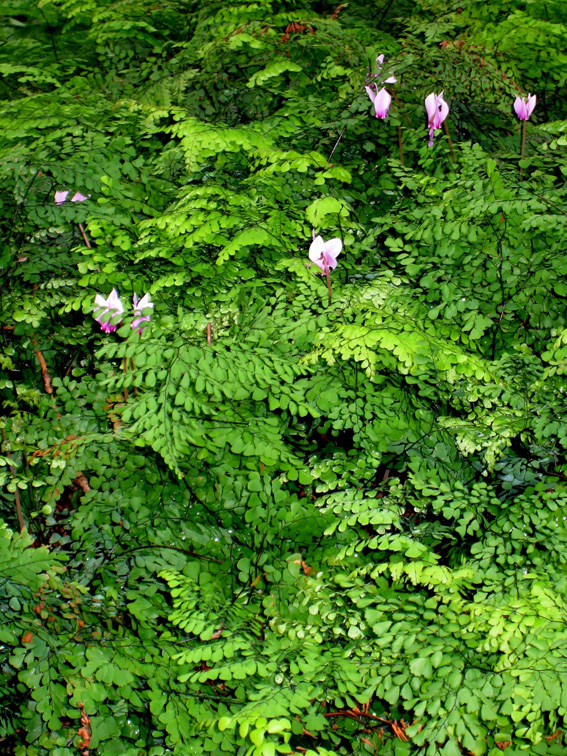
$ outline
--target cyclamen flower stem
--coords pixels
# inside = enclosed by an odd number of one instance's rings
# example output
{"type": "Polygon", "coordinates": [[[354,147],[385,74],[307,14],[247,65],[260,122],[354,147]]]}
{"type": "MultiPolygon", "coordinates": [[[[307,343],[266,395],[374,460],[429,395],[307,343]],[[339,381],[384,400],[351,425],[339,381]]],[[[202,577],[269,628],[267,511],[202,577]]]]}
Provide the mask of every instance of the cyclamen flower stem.
{"type": "Polygon", "coordinates": [[[206,330],[207,344],[210,345],[212,340],[211,335],[211,324],[212,323],[208,322],[206,328],[206,330]]]}
{"type": "MultiPolygon", "coordinates": [[[[527,120],[523,120],[522,125],[521,149],[520,160],[523,160],[525,155],[525,146],[526,138],[527,124],[527,120]]],[[[520,178],[523,179],[523,168],[524,167],[520,166],[520,178]]]]}
{"type": "Polygon", "coordinates": [[[402,110],[400,102],[397,96],[394,91],[392,91],[388,90],[394,99],[396,103],[398,111],[404,118],[408,126],[411,125],[408,116],[402,110]]]}
{"type": "Polygon", "coordinates": [[[404,167],[403,149],[402,144],[402,137],[401,126],[398,124],[397,128],[398,132],[398,139],[400,156],[401,166],[404,167]]]}
{"type": "Polygon", "coordinates": [[[456,164],[452,143],[449,132],[448,127],[446,119],[443,123],[444,128],[448,139],[449,148],[450,148],[451,157],[453,164],[456,164]]]}
{"type": "MultiPolygon", "coordinates": [[[[85,243],[88,249],[91,250],[92,246],[87,236],[84,228],[82,224],[83,223],[78,223],[79,228],[85,243]]],[[[100,266],[97,266],[97,272],[100,272],[100,266]]]]}
{"type": "MultiPolygon", "coordinates": [[[[130,367],[133,373],[135,370],[133,358],[130,358],[130,367]]],[[[137,398],[138,394],[137,387],[134,384],[133,391],[134,389],[134,394],[137,398]]]]}
{"type": "Polygon", "coordinates": [[[328,292],[328,299],[329,307],[332,303],[332,295],[330,277],[330,273],[329,268],[326,262],[324,261],[323,260],[325,274],[326,276],[328,292]]]}
{"type": "MultiPolygon", "coordinates": [[[[123,359],[123,373],[126,374],[128,369],[127,364],[127,359],[125,356],[123,359]]],[[[125,384],[124,387],[124,397],[126,402],[127,402],[129,397],[128,394],[128,390],[125,384]]]]}

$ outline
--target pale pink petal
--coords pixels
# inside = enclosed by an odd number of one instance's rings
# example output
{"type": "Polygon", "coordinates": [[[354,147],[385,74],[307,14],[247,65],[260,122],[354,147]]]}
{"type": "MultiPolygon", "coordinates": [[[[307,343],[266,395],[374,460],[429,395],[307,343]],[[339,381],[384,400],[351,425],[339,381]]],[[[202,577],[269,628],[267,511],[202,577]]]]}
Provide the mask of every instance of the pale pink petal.
{"type": "Polygon", "coordinates": [[[387,84],[392,84],[397,83],[397,78],[392,74],[382,83],[387,84]]]}
{"type": "Polygon", "coordinates": [[[154,304],[151,302],[149,292],[138,302],[137,297],[135,293],[133,297],[134,314],[138,317],[135,317],[131,324],[131,328],[142,334],[142,328],[140,328],[141,322],[150,321],[151,315],[142,315],[144,309],[153,308],[154,304]]]}
{"type": "Polygon", "coordinates": [[[319,261],[325,249],[325,244],[321,236],[316,236],[312,242],[309,249],[309,258],[313,263],[319,264],[319,261]]]}
{"type": "Polygon", "coordinates": [[[113,318],[123,313],[124,309],[122,304],[115,289],[113,289],[108,298],[104,299],[103,295],[97,294],[95,297],[95,309],[97,312],[95,319],[101,326],[102,330],[106,333],[110,333],[117,330],[118,324],[111,324],[109,321],[113,318]]]}
{"type": "Polygon", "coordinates": [[[58,206],[59,205],[65,202],[67,197],[69,193],[68,191],[56,191],[54,196],[55,202],[58,206]]]}
{"type": "Polygon", "coordinates": [[[433,144],[434,130],[439,129],[449,113],[449,106],[443,98],[443,91],[438,95],[432,93],[424,100],[428,118],[429,134],[429,141],[428,145],[430,148],[433,144]]]}
{"type": "Polygon", "coordinates": [[[124,312],[124,307],[121,301],[115,288],[113,288],[107,300],[107,306],[111,309],[115,311],[120,314],[124,312]]]}
{"type": "Polygon", "coordinates": [[[328,270],[334,270],[337,266],[337,262],[335,258],[331,255],[325,252],[322,257],[323,265],[323,270],[325,273],[325,262],[328,270]]]}
{"type": "Polygon", "coordinates": [[[376,94],[375,90],[371,87],[369,86],[365,86],[365,89],[373,104],[375,102],[376,94]]]}
{"type": "Polygon", "coordinates": [[[385,57],[385,55],[384,54],[380,54],[376,59],[376,63],[381,66],[383,64],[385,57]]]}
{"type": "Polygon", "coordinates": [[[392,99],[390,95],[384,87],[377,94],[374,102],[375,110],[375,114],[377,118],[384,119],[387,117],[388,112],[392,99]]]}
{"type": "Polygon", "coordinates": [[[442,91],[437,100],[438,109],[437,116],[437,124],[436,128],[440,128],[441,125],[446,118],[449,112],[449,107],[447,103],[443,98],[443,93],[442,91]]]}
{"type": "Polygon", "coordinates": [[[527,116],[529,117],[533,111],[536,105],[536,101],[537,101],[536,95],[528,95],[527,108],[527,116]]]}
{"type": "Polygon", "coordinates": [[[514,104],[514,109],[517,115],[520,120],[527,120],[529,116],[527,109],[527,105],[525,101],[517,94],[514,104]]]}
{"type": "Polygon", "coordinates": [[[426,97],[425,101],[425,105],[427,113],[428,118],[428,122],[431,123],[435,115],[437,109],[436,104],[436,96],[433,92],[426,97]]]}
{"type": "Polygon", "coordinates": [[[341,239],[337,238],[333,238],[325,243],[325,254],[332,257],[336,264],[336,258],[341,252],[343,245],[341,239]]]}
{"type": "Polygon", "coordinates": [[[71,198],[71,202],[82,202],[88,199],[88,197],[83,195],[79,192],[78,192],[71,198]]]}

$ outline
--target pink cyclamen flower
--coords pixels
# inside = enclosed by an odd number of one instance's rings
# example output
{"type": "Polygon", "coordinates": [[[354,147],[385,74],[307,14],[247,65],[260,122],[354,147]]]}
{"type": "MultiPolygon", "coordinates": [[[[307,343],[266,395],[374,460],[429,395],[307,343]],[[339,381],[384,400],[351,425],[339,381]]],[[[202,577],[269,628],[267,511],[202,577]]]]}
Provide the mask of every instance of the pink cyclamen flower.
{"type": "Polygon", "coordinates": [[[326,242],[313,231],[313,240],[310,246],[309,253],[309,259],[319,267],[324,274],[328,270],[333,270],[337,267],[337,263],[336,259],[342,250],[342,241],[338,238],[333,238],[326,242]]]}
{"type": "Polygon", "coordinates": [[[119,323],[121,322],[122,318],[115,324],[110,323],[111,319],[118,315],[122,315],[124,311],[123,305],[114,287],[106,300],[102,295],[97,294],[95,298],[95,309],[99,311],[95,319],[101,326],[102,330],[106,333],[110,333],[116,331],[119,323]],[[102,319],[110,312],[110,318],[102,319]]]}
{"type": "Polygon", "coordinates": [[[384,119],[387,117],[389,108],[392,100],[391,96],[384,87],[379,92],[375,92],[370,86],[366,86],[365,89],[374,105],[376,118],[384,119]]]}
{"type": "Polygon", "coordinates": [[[517,115],[520,120],[527,121],[529,118],[535,107],[537,99],[535,95],[528,94],[527,99],[524,99],[517,95],[514,103],[514,108],[517,115]]]}
{"type": "MultiPolygon", "coordinates": [[[[56,205],[60,205],[66,202],[69,192],[70,191],[56,191],[54,196],[56,205]]],[[[76,192],[71,199],[71,202],[83,202],[89,198],[78,192],[76,192]]]]}
{"type": "Polygon", "coordinates": [[[135,293],[133,296],[133,304],[135,317],[131,324],[131,328],[136,330],[140,335],[143,329],[140,324],[145,321],[150,321],[151,316],[142,314],[145,309],[152,308],[153,310],[154,305],[151,301],[148,292],[139,302],[135,293]]]}
{"type": "Polygon", "coordinates": [[[446,118],[449,112],[449,106],[443,98],[443,91],[438,95],[432,93],[424,100],[428,118],[429,134],[429,148],[433,145],[434,130],[441,128],[441,125],[446,118]]]}

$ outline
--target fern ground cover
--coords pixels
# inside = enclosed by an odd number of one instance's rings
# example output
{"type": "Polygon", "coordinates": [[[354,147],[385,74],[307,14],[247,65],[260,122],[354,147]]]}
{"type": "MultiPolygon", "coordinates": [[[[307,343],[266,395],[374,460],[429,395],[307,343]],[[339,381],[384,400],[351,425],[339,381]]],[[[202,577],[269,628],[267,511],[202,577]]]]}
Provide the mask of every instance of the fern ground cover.
{"type": "Polygon", "coordinates": [[[292,756],[497,756],[564,754],[567,711],[567,53],[566,3],[481,0],[219,1],[1,0],[0,89],[0,753],[12,756],[292,756]]]}

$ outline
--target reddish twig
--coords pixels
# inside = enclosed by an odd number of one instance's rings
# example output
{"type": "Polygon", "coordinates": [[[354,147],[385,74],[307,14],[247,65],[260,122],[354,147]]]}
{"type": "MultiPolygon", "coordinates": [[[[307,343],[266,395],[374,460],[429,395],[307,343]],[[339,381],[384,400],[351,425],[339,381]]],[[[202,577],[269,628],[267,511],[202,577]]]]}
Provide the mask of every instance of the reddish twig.
{"type": "MultiPolygon", "coordinates": [[[[35,353],[38,359],[40,366],[46,392],[53,397],[53,391],[52,387],[51,380],[47,367],[45,359],[42,353],[39,349],[35,349],[35,353]]],[[[34,338],[33,341],[34,346],[37,346],[37,342],[34,338]]]]}
{"type": "Polygon", "coordinates": [[[79,472],[75,479],[72,481],[85,493],[91,490],[87,479],[83,473],[79,472]]]}
{"type": "MultiPolygon", "coordinates": [[[[37,358],[39,362],[45,389],[52,399],[52,408],[57,414],[57,419],[61,420],[61,414],[58,409],[56,404],[53,390],[50,376],[44,356],[40,349],[36,349],[35,352],[37,358]]],[[[37,340],[32,338],[33,345],[37,347],[37,340]]]]}
{"type": "Polygon", "coordinates": [[[81,737],[81,741],[79,741],[78,746],[81,752],[81,756],[89,756],[89,747],[92,735],[90,719],[86,713],[85,710],[84,704],[80,703],[77,705],[81,712],[81,726],[78,730],[77,734],[81,737]]]}
{"type": "Polygon", "coordinates": [[[86,245],[89,250],[93,248],[92,247],[81,222],[78,225],[83,238],[86,245]]]}
{"type": "Polygon", "coordinates": [[[211,343],[211,324],[212,323],[208,322],[206,327],[206,331],[207,343],[209,346],[211,343]]]}

